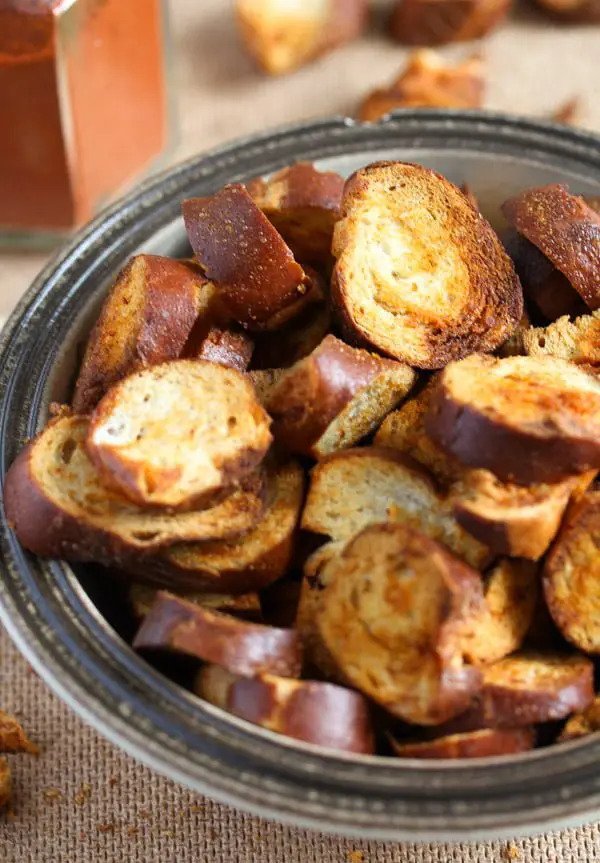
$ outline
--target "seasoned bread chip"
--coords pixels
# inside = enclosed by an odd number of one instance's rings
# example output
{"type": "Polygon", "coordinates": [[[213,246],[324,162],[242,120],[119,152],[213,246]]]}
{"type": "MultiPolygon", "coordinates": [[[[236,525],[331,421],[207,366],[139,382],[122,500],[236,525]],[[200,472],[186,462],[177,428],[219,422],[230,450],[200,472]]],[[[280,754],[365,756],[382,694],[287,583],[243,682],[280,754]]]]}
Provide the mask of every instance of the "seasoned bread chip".
{"type": "Polygon", "coordinates": [[[300,3],[296,0],[236,0],[237,19],[242,40],[247,50],[262,69],[272,75],[285,74],[309,62],[318,56],[356,38],[365,27],[368,16],[368,0],[304,0],[300,3]]]}
{"type": "MultiPolygon", "coordinates": [[[[261,622],[261,607],[259,593],[253,592],[235,595],[227,594],[207,593],[199,591],[190,592],[172,591],[175,595],[206,608],[257,622],[261,622]]],[[[128,598],[134,616],[139,622],[148,614],[157,597],[159,589],[137,581],[129,587],[128,598]]]]}
{"type": "Polygon", "coordinates": [[[211,283],[183,263],[168,258],[144,254],[132,258],[119,275],[106,300],[96,324],[89,338],[73,396],[73,410],[77,413],[88,413],[114,383],[135,370],[178,358],[182,353],[198,318],[211,322],[216,313],[216,289],[211,283]]]}
{"type": "Polygon", "coordinates": [[[569,476],[600,468],[600,382],[571,363],[550,357],[513,357],[498,359],[489,356],[475,355],[447,366],[439,376],[426,421],[426,430],[440,446],[467,465],[486,468],[504,481],[525,484],[558,482],[569,476]]]}
{"type": "Polygon", "coordinates": [[[477,39],[484,36],[497,26],[506,16],[512,4],[512,0],[397,0],[389,25],[391,36],[403,44],[431,46],[477,39]]]}
{"type": "Polygon", "coordinates": [[[195,355],[199,359],[230,367],[245,372],[251,362],[254,345],[253,341],[246,334],[216,327],[212,327],[201,341],[195,355]]]}
{"type": "Polygon", "coordinates": [[[530,562],[523,560],[502,559],[484,579],[484,608],[473,630],[472,637],[464,643],[464,652],[468,661],[477,664],[486,664],[498,661],[521,647],[532,622],[539,594],[537,567],[530,562]]]}
{"type": "Polygon", "coordinates": [[[320,172],[311,163],[299,162],[278,172],[268,180],[257,179],[248,184],[247,188],[255,202],[279,232],[298,259],[316,266],[329,264],[331,259],[331,245],[334,225],[339,217],[345,179],[335,172],[320,172]]]}
{"type": "Polygon", "coordinates": [[[587,736],[592,733],[600,731],[600,696],[597,696],[588,708],[581,713],[575,714],[568,719],[558,739],[559,743],[574,739],[587,736]]]}
{"type": "Polygon", "coordinates": [[[574,322],[567,316],[563,316],[545,328],[530,328],[523,333],[524,353],[530,356],[551,356],[567,360],[574,363],[595,366],[600,364],[600,310],[589,315],[578,317],[574,322]]]}
{"type": "Polygon", "coordinates": [[[414,397],[404,402],[399,408],[388,415],[381,425],[374,438],[374,445],[394,449],[407,454],[426,467],[442,487],[446,487],[465,474],[465,467],[456,459],[444,452],[427,434],[425,428],[425,420],[436,383],[436,376],[414,397]]]}
{"type": "Polygon", "coordinates": [[[460,527],[453,515],[451,508],[437,492],[432,480],[419,465],[400,453],[376,447],[363,447],[336,454],[322,461],[312,470],[309,490],[302,518],[302,528],[325,535],[334,540],[347,540],[368,525],[387,521],[407,524],[445,545],[468,563],[477,568],[490,562],[489,550],[460,527]]]}
{"type": "Polygon", "coordinates": [[[470,57],[456,64],[447,63],[443,57],[434,51],[424,49],[411,53],[405,69],[389,88],[375,90],[364,99],[359,109],[359,119],[373,122],[396,108],[411,107],[430,107],[471,108],[481,107],[484,93],[483,62],[479,56],[470,57]]]}
{"type": "Polygon", "coordinates": [[[5,514],[23,546],[38,555],[76,561],[93,561],[124,568],[139,558],[140,551],[151,550],[183,540],[208,540],[235,536],[254,527],[264,511],[262,474],[254,475],[242,486],[208,509],[171,513],[138,507],[105,485],[88,457],[85,445],[88,429],[87,417],[65,416],[56,419],[20,453],[7,474],[4,489],[5,514]]]}
{"type": "Polygon", "coordinates": [[[517,727],[561,719],[576,711],[580,711],[589,706],[594,696],[593,675],[594,669],[591,660],[579,655],[529,652],[516,653],[483,669],[483,687],[477,698],[477,709],[484,718],[486,725],[494,726],[517,727]]]}
{"type": "Polygon", "coordinates": [[[10,767],[6,759],[0,756],[0,809],[5,808],[10,802],[12,791],[12,780],[10,767]]]}
{"type": "Polygon", "coordinates": [[[285,369],[277,368],[272,369],[256,370],[248,371],[248,377],[254,388],[259,403],[264,406],[269,397],[272,390],[284,374],[285,369]]]}
{"type": "MultiPolygon", "coordinates": [[[[450,498],[457,521],[470,533],[496,553],[537,561],[547,550],[555,536],[572,493],[583,482],[578,478],[569,478],[553,484],[542,484],[523,486],[500,482],[491,472],[484,470],[466,470],[462,478],[451,487],[450,498]]],[[[595,470],[585,475],[589,485],[595,476],[595,470]]]]}
{"type": "Polygon", "coordinates": [[[39,747],[30,740],[19,722],[12,716],[0,710],[0,752],[9,753],[25,752],[31,754],[39,754],[39,747]]]}
{"type": "Polygon", "coordinates": [[[569,281],[536,246],[512,228],[503,233],[503,242],[514,264],[522,285],[527,304],[536,323],[549,323],[564,315],[572,317],[588,313],[589,309],[569,281]]]}
{"type": "Polygon", "coordinates": [[[266,400],[266,408],[273,418],[273,432],[275,439],[291,452],[309,455],[320,459],[333,452],[352,446],[376,428],[382,418],[406,396],[416,381],[416,373],[405,365],[348,345],[329,334],[312,353],[284,373],[266,400]]]}
{"type": "Polygon", "coordinates": [[[344,675],[352,684],[394,715],[408,722],[426,725],[437,724],[465,710],[482,681],[479,670],[464,663],[463,643],[482,608],[483,598],[480,576],[433,540],[399,523],[369,526],[349,542],[340,556],[328,565],[329,582],[324,591],[317,617],[317,623],[322,639],[344,675]]]}
{"type": "Polygon", "coordinates": [[[506,201],[502,206],[502,211],[511,225],[537,247],[568,280],[592,311],[600,307],[600,215],[580,197],[569,193],[568,187],[562,184],[554,184],[528,190],[506,201]]]}
{"type": "Polygon", "coordinates": [[[200,670],[196,678],[194,689],[197,694],[211,703],[237,716],[275,732],[303,741],[332,749],[354,753],[373,754],[374,740],[367,700],[359,693],[330,683],[308,680],[294,680],[271,674],[250,678],[234,674],[216,665],[207,665],[200,670]]]}
{"type": "Polygon", "coordinates": [[[295,315],[304,306],[312,284],[311,279],[296,261],[289,247],[241,184],[230,184],[208,197],[188,199],[183,202],[182,209],[188,237],[197,259],[207,275],[217,286],[224,305],[236,321],[249,330],[274,329],[295,315]]]}
{"type": "Polygon", "coordinates": [[[523,313],[522,289],[511,262],[493,229],[456,186],[427,167],[397,162],[379,162],[359,170],[346,182],[341,220],[336,224],[332,251],[337,260],[332,283],[332,297],[348,334],[418,368],[435,369],[475,351],[495,350],[513,332],[523,313]]]}
{"type": "Polygon", "coordinates": [[[266,508],[261,518],[251,530],[239,537],[211,542],[177,543],[166,548],[158,555],[140,561],[138,575],[168,586],[177,585],[196,590],[235,593],[260,590],[283,575],[291,560],[295,531],[303,501],[304,479],[303,471],[297,463],[290,462],[268,472],[266,486],[266,508]]]}
{"type": "Polygon", "coordinates": [[[317,617],[324,591],[329,582],[328,565],[340,555],[345,545],[343,542],[328,542],[316,550],[307,560],[304,567],[304,574],[296,616],[295,625],[302,641],[305,663],[310,673],[317,671],[327,679],[340,683],[346,682],[339,667],[324,644],[317,625],[317,617]]]}
{"type": "Polygon", "coordinates": [[[127,497],[141,505],[186,506],[209,500],[214,493],[232,485],[257,467],[271,443],[270,420],[257,399],[254,389],[246,376],[234,369],[201,360],[178,360],[135,373],[114,386],[95,409],[89,427],[87,446],[90,457],[109,482],[114,483],[127,497]]]}
{"type": "Polygon", "coordinates": [[[469,731],[438,737],[430,740],[400,741],[391,738],[391,744],[395,755],[402,758],[445,759],[470,758],[513,754],[528,751],[534,748],[536,740],[535,728],[498,728],[469,731]]]}
{"type": "Polygon", "coordinates": [[[299,675],[301,666],[301,648],[299,638],[293,630],[277,628],[241,620],[225,614],[205,608],[169,593],[161,591],[141,625],[133,641],[134,648],[140,650],[165,650],[178,652],[220,665],[234,673],[251,675],[266,673],[278,674],[285,677],[295,677],[299,675]]]}
{"type": "Polygon", "coordinates": [[[600,491],[592,491],[571,506],[557,540],[546,560],[543,577],[544,591],[548,608],[556,624],[566,639],[585,652],[600,654],[600,491]]]}

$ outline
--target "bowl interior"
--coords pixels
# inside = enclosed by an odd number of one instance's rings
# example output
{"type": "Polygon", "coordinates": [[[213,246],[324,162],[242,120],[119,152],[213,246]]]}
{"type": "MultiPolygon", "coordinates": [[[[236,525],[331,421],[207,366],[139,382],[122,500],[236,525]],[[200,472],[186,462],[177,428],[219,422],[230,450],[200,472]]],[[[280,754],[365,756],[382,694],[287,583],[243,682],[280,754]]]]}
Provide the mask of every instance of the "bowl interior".
{"type": "MultiPolygon", "coordinates": [[[[155,767],[205,792],[281,818],[332,829],[394,838],[426,832],[428,836],[511,831],[534,820],[576,817],[600,800],[600,789],[593,765],[600,749],[589,741],[504,759],[481,759],[482,764],[428,763],[344,756],[278,737],[204,704],[135,656],[120,636],[130,637],[132,623],[117,592],[107,590],[102,569],[39,561],[23,553],[4,522],[2,539],[6,576],[0,588],[0,612],[14,638],[60,694],[112,739],[155,767]],[[553,775],[559,795],[549,793],[548,775],[553,775]]],[[[107,290],[127,258],[138,251],[181,257],[189,252],[179,208],[183,197],[211,192],[224,183],[267,174],[293,161],[305,159],[345,175],[370,162],[389,159],[420,162],[459,184],[467,182],[480,200],[483,212],[497,228],[502,225],[498,206],[509,196],[528,186],[565,181],[575,193],[600,195],[600,146],[595,139],[563,129],[492,116],[406,111],[381,124],[357,126],[340,118],[241,142],[180,166],[150,182],[90,225],[39,278],[10,321],[2,342],[1,457],[4,471],[24,441],[46,422],[50,402],[68,400],[82,347],[107,290]]]]}

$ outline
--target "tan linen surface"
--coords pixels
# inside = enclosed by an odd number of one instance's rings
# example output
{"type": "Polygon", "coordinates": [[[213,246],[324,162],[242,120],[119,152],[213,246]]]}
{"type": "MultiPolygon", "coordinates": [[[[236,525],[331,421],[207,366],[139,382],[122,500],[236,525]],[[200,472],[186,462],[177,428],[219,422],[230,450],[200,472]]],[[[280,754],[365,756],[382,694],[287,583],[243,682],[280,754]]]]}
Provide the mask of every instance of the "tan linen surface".
{"type": "MultiPolygon", "coordinates": [[[[382,844],[330,838],[257,819],[198,797],[151,772],[112,746],[86,726],[46,688],[2,634],[0,638],[0,706],[18,714],[43,751],[39,758],[11,756],[15,779],[14,815],[0,821],[0,863],[186,863],[190,861],[229,863],[298,861],[302,863],[431,863],[435,861],[553,863],[600,861],[600,825],[550,834],[528,840],[458,845],[438,844],[382,844]]],[[[288,78],[271,80],[257,74],[239,47],[230,20],[231,4],[222,0],[175,0],[171,3],[175,49],[174,79],[181,130],[180,143],[173,159],[185,157],[235,136],[273,125],[325,113],[351,112],[365,92],[394,77],[407,53],[375,33],[288,78]]],[[[489,70],[488,107],[540,116],[551,112],[560,102],[576,94],[583,99],[583,125],[600,131],[600,95],[597,91],[600,51],[600,28],[562,27],[527,9],[483,44],[489,70]]],[[[43,264],[47,255],[0,254],[0,316],[7,314],[43,264]]],[[[458,57],[474,46],[455,46],[444,53],[458,57]]]]}

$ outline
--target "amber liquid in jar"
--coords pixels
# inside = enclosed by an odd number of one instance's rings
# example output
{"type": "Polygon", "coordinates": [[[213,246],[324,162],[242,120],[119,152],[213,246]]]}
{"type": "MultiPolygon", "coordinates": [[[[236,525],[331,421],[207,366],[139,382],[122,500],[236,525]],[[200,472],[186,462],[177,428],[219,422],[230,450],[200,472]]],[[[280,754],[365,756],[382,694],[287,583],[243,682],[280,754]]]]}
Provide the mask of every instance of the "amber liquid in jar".
{"type": "Polygon", "coordinates": [[[168,120],[164,49],[164,12],[161,0],[0,0],[0,232],[65,231],[85,221],[126,183],[141,173],[164,151],[168,143],[168,120]]]}

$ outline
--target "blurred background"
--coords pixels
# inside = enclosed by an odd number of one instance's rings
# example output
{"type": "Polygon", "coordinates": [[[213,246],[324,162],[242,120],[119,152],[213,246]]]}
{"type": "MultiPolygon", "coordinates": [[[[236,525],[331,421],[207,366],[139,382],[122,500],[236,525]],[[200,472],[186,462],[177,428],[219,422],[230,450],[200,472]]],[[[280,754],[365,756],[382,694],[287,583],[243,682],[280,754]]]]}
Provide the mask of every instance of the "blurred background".
{"type": "Polygon", "coordinates": [[[479,106],[545,119],[554,118],[600,132],[600,0],[449,0],[259,0],[68,0],[0,0],[0,137],[4,168],[0,168],[0,319],[5,317],[67,231],[151,171],[211,148],[231,138],[292,121],[338,113],[373,117],[395,105],[479,106]],[[415,49],[427,44],[436,54],[414,56],[415,49]]]}

